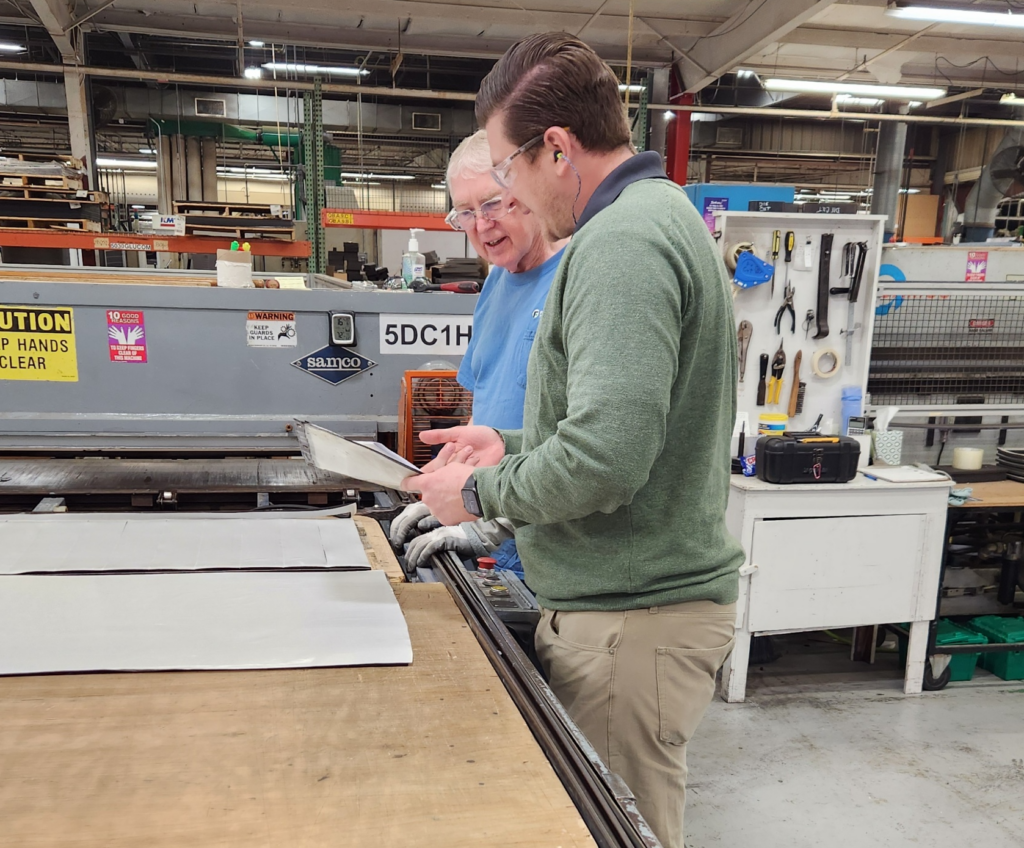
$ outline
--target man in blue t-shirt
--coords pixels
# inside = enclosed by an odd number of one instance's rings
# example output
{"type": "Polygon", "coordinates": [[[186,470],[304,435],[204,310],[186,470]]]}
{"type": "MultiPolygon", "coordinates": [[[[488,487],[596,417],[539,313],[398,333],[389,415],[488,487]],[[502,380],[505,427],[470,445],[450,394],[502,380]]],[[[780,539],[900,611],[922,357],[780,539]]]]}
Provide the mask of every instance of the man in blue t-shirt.
{"type": "MultiPolygon", "coordinates": [[[[485,132],[481,130],[463,141],[451,156],[446,179],[454,207],[446,220],[454,229],[465,232],[475,251],[492,265],[475,309],[473,334],[456,379],[473,394],[473,423],[501,429],[521,429],[523,422],[527,362],[548,292],[566,241],[546,242],[535,215],[503,194],[491,175],[492,162],[485,132]]],[[[405,560],[410,568],[429,565],[430,556],[448,549],[463,558],[493,554],[501,566],[520,572],[511,525],[501,520],[487,522],[480,521],[442,528],[422,503],[413,504],[393,521],[389,539],[399,552],[408,543],[405,560]]]]}

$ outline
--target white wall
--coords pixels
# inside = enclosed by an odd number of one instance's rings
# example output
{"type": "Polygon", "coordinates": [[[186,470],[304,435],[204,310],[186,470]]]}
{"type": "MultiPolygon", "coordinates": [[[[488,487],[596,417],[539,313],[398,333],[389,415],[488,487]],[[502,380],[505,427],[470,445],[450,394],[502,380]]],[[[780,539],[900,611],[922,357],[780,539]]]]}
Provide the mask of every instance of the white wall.
{"type": "MultiPolygon", "coordinates": [[[[448,258],[477,257],[464,233],[452,231],[428,231],[417,234],[420,252],[425,254],[433,249],[442,261],[448,258]]],[[[401,273],[402,255],[406,252],[409,238],[408,230],[380,230],[379,240],[381,263],[393,274],[401,273]]]]}

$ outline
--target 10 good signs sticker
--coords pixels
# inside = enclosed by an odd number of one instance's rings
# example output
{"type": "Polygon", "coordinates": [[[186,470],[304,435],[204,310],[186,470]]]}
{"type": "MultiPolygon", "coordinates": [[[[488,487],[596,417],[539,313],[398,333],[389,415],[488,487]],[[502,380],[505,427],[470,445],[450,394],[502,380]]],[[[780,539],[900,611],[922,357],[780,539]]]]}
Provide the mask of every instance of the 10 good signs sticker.
{"type": "Polygon", "coordinates": [[[122,362],[147,363],[147,349],[143,313],[139,311],[117,310],[107,310],[109,356],[111,362],[122,362]]]}
{"type": "Polygon", "coordinates": [[[78,376],[73,311],[70,307],[51,307],[43,308],[0,305],[0,380],[78,382],[78,376]]]}
{"type": "Polygon", "coordinates": [[[247,345],[251,347],[274,348],[297,347],[297,335],[295,312],[265,311],[251,311],[247,313],[246,331],[247,345]]]}

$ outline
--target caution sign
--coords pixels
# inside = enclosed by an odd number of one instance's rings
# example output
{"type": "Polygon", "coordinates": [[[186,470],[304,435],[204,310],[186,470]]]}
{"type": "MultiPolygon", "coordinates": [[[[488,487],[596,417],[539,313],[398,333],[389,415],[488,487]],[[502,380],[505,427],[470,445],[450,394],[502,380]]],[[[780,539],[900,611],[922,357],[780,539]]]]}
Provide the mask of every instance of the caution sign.
{"type": "Polygon", "coordinates": [[[297,347],[297,341],[295,312],[261,311],[250,311],[247,316],[246,329],[247,345],[251,347],[276,348],[297,347]]]}
{"type": "Polygon", "coordinates": [[[42,308],[0,305],[0,380],[78,382],[78,376],[73,315],[73,310],[68,307],[54,307],[42,308]]]}

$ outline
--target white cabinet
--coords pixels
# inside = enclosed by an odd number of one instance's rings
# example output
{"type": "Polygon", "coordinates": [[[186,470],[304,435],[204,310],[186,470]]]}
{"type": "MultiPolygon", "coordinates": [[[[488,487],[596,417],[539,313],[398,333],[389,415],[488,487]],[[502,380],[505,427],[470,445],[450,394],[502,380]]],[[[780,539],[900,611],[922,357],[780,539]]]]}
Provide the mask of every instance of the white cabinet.
{"type": "Polygon", "coordinates": [[[730,531],[742,544],[747,556],[740,577],[736,647],[723,673],[724,698],[731,702],[744,700],[750,639],[754,635],[894,623],[911,622],[911,636],[905,686],[906,694],[919,694],[923,677],[928,623],[935,615],[949,483],[891,484],[859,477],[845,485],[773,485],[751,478],[733,478],[727,519],[730,531]]]}

